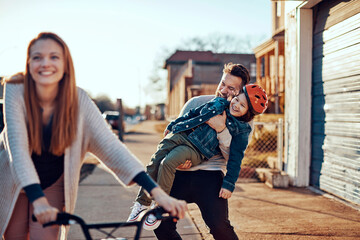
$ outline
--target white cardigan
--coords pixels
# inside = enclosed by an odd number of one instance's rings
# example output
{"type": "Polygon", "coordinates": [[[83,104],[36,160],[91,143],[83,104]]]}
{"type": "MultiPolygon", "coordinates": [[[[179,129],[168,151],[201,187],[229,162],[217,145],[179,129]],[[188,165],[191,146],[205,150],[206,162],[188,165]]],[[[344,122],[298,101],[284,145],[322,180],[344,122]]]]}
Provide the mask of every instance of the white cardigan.
{"type": "MultiPolygon", "coordinates": [[[[78,88],[78,93],[79,111],[77,133],[76,137],[72,144],[65,150],[64,159],[64,181],[65,211],[70,213],[74,212],[77,195],[80,171],[86,152],[90,152],[97,156],[111,171],[118,178],[116,179],[126,185],[132,184],[132,180],[139,172],[144,171],[143,165],[111,131],[108,127],[100,112],[94,103],[88,96],[84,90],[78,88]]],[[[5,126],[0,136],[0,236],[3,236],[12,214],[15,203],[22,188],[28,185],[40,182],[29,151],[28,137],[26,123],[26,111],[24,99],[24,84],[12,84],[6,83],[4,89],[4,95],[5,99],[4,108],[4,120],[5,126]]],[[[67,229],[62,228],[60,239],[66,239],[67,229]]]]}

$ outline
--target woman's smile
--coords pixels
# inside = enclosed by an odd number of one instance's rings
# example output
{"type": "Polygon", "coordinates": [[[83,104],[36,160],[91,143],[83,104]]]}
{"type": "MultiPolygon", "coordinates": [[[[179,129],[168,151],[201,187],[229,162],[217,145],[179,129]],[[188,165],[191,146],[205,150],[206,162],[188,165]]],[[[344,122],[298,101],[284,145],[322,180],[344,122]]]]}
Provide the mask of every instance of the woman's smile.
{"type": "Polygon", "coordinates": [[[31,47],[29,63],[29,67],[30,73],[35,83],[40,85],[47,86],[56,84],[57,85],[64,75],[64,55],[62,47],[58,43],[51,39],[44,40],[39,40],[31,47]]]}

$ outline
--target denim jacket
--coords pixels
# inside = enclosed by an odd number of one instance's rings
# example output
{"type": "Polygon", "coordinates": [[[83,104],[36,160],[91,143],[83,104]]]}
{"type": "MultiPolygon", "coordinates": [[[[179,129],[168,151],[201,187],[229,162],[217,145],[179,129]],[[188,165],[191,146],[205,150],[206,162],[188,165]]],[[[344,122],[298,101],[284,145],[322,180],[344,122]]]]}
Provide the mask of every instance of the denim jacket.
{"type": "Polygon", "coordinates": [[[222,187],[227,189],[233,191],[235,187],[235,183],[238,178],[243,157],[248,144],[248,137],[251,131],[251,127],[247,122],[243,122],[231,115],[228,108],[229,102],[225,99],[218,97],[196,108],[192,109],[187,113],[171,122],[167,127],[168,130],[177,133],[192,129],[194,130],[188,135],[188,140],[208,159],[215,155],[221,154],[219,147],[219,144],[216,131],[207,124],[203,124],[212,117],[220,114],[225,110],[227,116],[226,125],[229,131],[232,136],[232,140],[230,146],[230,150],[229,159],[227,165],[227,173],[224,179],[222,187]]]}

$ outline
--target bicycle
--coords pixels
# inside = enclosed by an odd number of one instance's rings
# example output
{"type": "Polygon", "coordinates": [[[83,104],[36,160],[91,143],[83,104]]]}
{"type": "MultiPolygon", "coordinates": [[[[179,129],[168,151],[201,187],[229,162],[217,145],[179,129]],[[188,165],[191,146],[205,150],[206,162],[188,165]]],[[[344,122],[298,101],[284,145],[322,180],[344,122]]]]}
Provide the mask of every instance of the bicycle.
{"type": "MultiPolygon", "coordinates": [[[[66,225],[79,224],[81,228],[86,240],[96,240],[91,237],[90,231],[92,228],[102,233],[107,236],[105,238],[101,238],[101,240],[126,240],[126,238],[118,238],[112,235],[115,231],[122,227],[126,227],[135,226],[136,230],[134,240],[139,240],[140,238],[143,224],[147,216],[151,214],[155,215],[157,219],[162,220],[168,218],[172,218],[174,222],[178,220],[178,217],[173,217],[168,214],[162,207],[157,207],[147,211],[140,219],[140,221],[130,222],[124,222],[102,223],[88,224],[80,217],[76,215],[71,214],[64,212],[58,213],[56,221],[48,222],[50,223],[43,224],[43,227],[46,227],[54,225],[66,225]],[[111,228],[111,230],[105,231],[106,228],[111,228]]],[[[33,221],[37,221],[35,217],[32,215],[33,221]]]]}

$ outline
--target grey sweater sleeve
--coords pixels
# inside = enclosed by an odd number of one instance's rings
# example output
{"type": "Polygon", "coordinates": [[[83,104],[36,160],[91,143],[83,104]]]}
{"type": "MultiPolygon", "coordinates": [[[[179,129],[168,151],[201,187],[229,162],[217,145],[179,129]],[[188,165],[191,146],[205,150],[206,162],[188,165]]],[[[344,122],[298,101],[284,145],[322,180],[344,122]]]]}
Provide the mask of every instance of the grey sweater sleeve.
{"type": "Polygon", "coordinates": [[[23,84],[6,83],[4,92],[5,94],[4,114],[5,130],[5,146],[9,155],[10,161],[14,170],[14,175],[19,181],[22,188],[32,184],[39,184],[40,182],[37,173],[30,155],[29,149],[28,136],[26,124],[26,113],[24,99],[24,88],[23,84]]]}
{"type": "Polygon", "coordinates": [[[84,118],[85,124],[84,129],[86,129],[86,134],[88,141],[87,150],[97,156],[108,169],[116,176],[118,180],[126,185],[133,183],[133,178],[142,171],[145,171],[143,165],[138,158],[134,155],[129,150],[108,127],[98,108],[95,104],[82,89],[79,88],[78,94],[79,94],[81,114],[84,118]]]}

